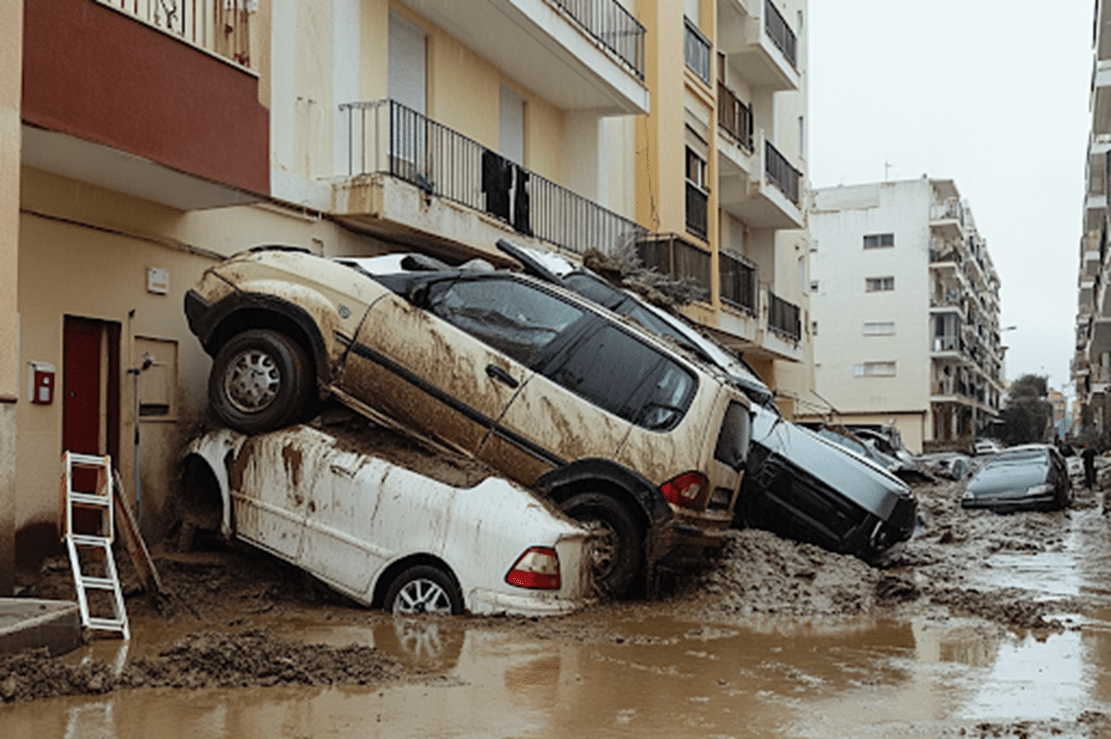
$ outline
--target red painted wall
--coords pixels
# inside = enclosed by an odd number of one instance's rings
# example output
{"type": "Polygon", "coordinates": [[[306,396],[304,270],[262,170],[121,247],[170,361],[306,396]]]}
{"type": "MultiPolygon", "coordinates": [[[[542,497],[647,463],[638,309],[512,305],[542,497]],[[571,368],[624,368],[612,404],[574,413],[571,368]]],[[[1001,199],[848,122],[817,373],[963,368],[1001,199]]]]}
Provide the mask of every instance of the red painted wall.
{"type": "Polygon", "coordinates": [[[25,0],[24,13],[22,117],[24,122],[136,154],[185,172],[264,195],[269,195],[269,113],[259,102],[257,78],[92,0],[25,0]]]}

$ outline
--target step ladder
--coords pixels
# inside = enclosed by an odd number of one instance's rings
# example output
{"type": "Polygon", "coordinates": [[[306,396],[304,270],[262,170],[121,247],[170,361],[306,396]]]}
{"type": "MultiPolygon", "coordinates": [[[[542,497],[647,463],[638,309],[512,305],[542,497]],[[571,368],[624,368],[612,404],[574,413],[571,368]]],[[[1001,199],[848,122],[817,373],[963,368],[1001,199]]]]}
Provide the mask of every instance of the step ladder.
{"type": "Polygon", "coordinates": [[[77,593],[82,623],[84,628],[120,632],[126,641],[131,637],[121,588],[112,550],[114,535],[114,478],[110,456],[81,454],[67,451],[62,454],[62,470],[60,496],[60,520],[64,525],[62,534],[66,543],[77,593]],[[110,596],[111,615],[90,614],[89,591],[107,592],[110,596]],[[74,525],[74,510],[92,511],[98,518],[95,533],[77,532],[74,525]],[[74,490],[74,471],[89,470],[96,472],[95,490],[91,492],[74,490]],[[104,564],[105,574],[89,575],[83,571],[82,554],[87,557],[98,557],[104,564]]]}

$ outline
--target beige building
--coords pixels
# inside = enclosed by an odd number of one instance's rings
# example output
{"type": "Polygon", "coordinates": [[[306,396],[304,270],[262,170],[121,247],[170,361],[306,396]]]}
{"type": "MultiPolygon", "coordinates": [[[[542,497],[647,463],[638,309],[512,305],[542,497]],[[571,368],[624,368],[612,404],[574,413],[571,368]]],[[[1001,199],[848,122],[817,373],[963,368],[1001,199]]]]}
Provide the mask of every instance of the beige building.
{"type": "Polygon", "coordinates": [[[1090,98],[1091,127],[1088,134],[1085,193],[1082,215],[1082,234],[1079,245],[1078,302],[1076,333],[1076,350],[1072,364],[1072,377],[1076,391],[1077,414],[1074,419],[1076,433],[1105,437],[1111,426],[1111,289],[1111,261],[1108,257],[1108,158],[1111,153],[1111,7],[1103,0],[1096,0],[1090,98]]]}
{"type": "Polygon", "coordinates": [[[419,249],[450,259],[502,257],[493,245],[499,237],[577,257],[590,247],[607,252],[634,244],[655,265],[699,279],[706,297],[688,310],[746,356],[790,404],[810,387],[805,220],[805,35],[799,35],[805,3],[761,0],[666,2],[531,0],[322,0],[318,2],[182,0],[173,14],[154,0],[56,0],[3,4],[0,79],[0,282],[0,346],[0,593],[11,589],[14,562],[27,569],[58,549],[56,526],[59,455],[65,449],[112,455],[149,535],[160,535],[177,517],[180,448],[209,422],[205,386],[210,361],[186,326],[183,294],[214,260],[257,244],[290,243],[328,256],[419,249]]]}
{"type": "Polygon", "coordinates": [[[968,206],[951,180],[924,179],[815,189],[810,217],[812,244],[811,304],[814,316],[816,383],[821,402],[828,404],[819,415],[832,415],[840,423],[891,424],[897,426],[908,449],[915,453],[932,446],[968,442],[998,413],[1003,393],[999,314],[999,278],[968,206]]]}

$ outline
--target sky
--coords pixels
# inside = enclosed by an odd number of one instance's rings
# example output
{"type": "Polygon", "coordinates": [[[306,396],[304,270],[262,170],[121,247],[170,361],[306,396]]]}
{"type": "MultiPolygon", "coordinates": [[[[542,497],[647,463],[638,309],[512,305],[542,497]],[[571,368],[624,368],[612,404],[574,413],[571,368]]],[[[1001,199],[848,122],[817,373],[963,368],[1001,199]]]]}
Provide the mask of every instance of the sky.
{"type": "Polygon", "coordinates": [[[1006,380],[1028,374],[1048,375],[1050,387],[1061,389],[1071,381],[1069,365],[1074,353],[1078,274],[1084,200],[1092,54],[1093,0],[809,0],[809,175],[812,188],[918,178],[952,179],[970,206],[1001,280],[1001,327],[1018,326],[1003,333],[1006,380]]]}

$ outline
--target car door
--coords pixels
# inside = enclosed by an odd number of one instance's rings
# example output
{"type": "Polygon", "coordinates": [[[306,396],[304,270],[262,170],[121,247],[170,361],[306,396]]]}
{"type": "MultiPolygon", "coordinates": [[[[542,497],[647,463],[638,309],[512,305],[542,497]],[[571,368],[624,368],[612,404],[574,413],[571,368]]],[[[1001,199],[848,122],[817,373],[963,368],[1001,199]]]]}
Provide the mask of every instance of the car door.
{"type": "MultiPolygon", "coordinates": [[[[529,366],[554,338],[584,315],[582,310],[506,276],[492,274],[431,279],[417,290],[414,302],[390,295],[372,305],[351,349],[341,384],[359,399],[412,429],[466,452],[475,455],[513,397],[534,375],[529,366]]],[[[504,472],[514,478],[512,467],[498,466],[504,472]]]]}

